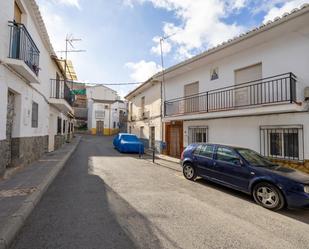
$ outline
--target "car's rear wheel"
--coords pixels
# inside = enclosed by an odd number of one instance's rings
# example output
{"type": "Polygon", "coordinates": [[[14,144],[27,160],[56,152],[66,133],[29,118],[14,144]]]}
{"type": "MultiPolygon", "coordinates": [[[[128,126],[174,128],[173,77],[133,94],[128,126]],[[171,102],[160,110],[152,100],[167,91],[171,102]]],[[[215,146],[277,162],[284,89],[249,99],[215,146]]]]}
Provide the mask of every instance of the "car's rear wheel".
{"type": "Polygon", "coordinates": [[[280,190],[275,186],[269,183],[263,182],[258,184],[254,187],[253,191],[253,195],[254,199],[257,203],[265,208],[275,211],[282,209],[284,207],[285,201],[283,196],[280,190]]]}
{"type": "Polygon", "coordinates": [[[196,176],[196,172],[194,166],[193,168],[192,164],[188,163],[185,163],[183,167],[183,174],[185,178],[192,181],[195,180],[196,176]]]}

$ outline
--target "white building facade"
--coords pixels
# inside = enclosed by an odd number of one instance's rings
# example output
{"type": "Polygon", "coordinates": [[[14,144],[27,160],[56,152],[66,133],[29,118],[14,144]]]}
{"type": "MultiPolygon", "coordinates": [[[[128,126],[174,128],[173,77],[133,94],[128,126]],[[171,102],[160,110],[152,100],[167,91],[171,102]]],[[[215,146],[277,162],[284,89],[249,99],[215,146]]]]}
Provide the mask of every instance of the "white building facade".
{"type": "MultiPolygon", "coordinates": [[[[206,142],[230,144],[247,147],[257,151],[264,155],[275,159],[302,165],[307,163],[309,159],[309,115],[308,111],[309,67],[309,24],[309,7],[304,7],[272,22],[262,26],[166,70],[164,86],[165,91],[164,116],[164,138],[167,144],[166,154],[176,157],[180,157],[181,152],[188,144],[196,142],[206,142]]],[[[156,76],[159,80],[161,75],[156,76]]]]}
{"type": "Polygon", "coordinates": [[[113,135],[117,133],[122,129],[123,130],[126,125],[127,108],[127,104],[123,101],[121,101],[119,96],[116,91],[102,85],[96,86],[87,86],[86,89],[87,100],[88,116],[88,122],[87,120],[88,130],[94,135],[113,135]]]}
{"type": "Polygon", "coordinates": [[[125,97],[128,102],[129,106],[128,125],[128,132],[137,135],[143,142],[146,148],[156,149],[157,153],[162,151],[162,137],[163,133],[162,122],[162,110],[161,85],[160,81],[151,78],[140,86],[132,91],[125,97]]]}
{"type": "Polygon", "coordinates": [[[8,0],[0,2],[0,119],[0,154],[4,155],[0,160],[0,175],[7,167],[23,165],[27,164],[37,159],[44,153],[55,149],[57,141],[57,134],[63,135],[71,132],[70,125],[73,115],[71,106],[65,100],[64,87],[58,86],[52,89],[52,79],[57,79],[58,83],[63,75],[62,69],[50,43],[47,32],[36,3],[34,0],[8,0]],[[59,130],[58,117],[64,122],[59,130]]]}

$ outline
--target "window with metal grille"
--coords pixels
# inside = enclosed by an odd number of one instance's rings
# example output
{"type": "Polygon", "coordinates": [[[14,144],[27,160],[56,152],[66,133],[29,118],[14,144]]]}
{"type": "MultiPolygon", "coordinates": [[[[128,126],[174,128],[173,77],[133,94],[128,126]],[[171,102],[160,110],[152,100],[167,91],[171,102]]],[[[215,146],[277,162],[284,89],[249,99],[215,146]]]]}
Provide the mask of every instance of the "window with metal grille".
{"type": "Polygon", "coordinates": [[[33,101],[32,104],[32,120],[31,125],[32,123],[32,128],[37,128],[38,126],[38,105],[37,103],[33,101]]]}
{"type": "Polygon", "coordinates": [[[203,143],[208,142],[208,127],[206,126],[204,127],[189,127],[188,130],[188,142],[189,144],[196,143],[203,143]]]}
{"type": "Polygon", "coordinates": [[[293,160],[303,160],[304,158],[303,130],[303,125],[295,125],[291,126],[260,126],[260,151],[262,155],[273,158],[293,160]]]}

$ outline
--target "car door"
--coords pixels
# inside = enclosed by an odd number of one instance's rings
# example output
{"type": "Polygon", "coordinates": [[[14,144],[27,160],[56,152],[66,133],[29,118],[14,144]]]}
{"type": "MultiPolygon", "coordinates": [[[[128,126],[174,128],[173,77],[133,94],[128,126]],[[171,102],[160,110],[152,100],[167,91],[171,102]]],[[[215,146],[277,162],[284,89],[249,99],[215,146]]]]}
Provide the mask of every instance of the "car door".
{"type": "Polygon", "coordinates": [[[212,178],[214,177],[213,173],[214,173],[212,169],[213,169],[214,162],[213,160],[214,150],[214,146],[209,144],[205,144],[203,145],[199,145],[195,152],[194,153],[195,164],[196,164],[198,175],[202,176],[203,177],[208,178],[208,177],[212,178]]]}
{"type": "Polygon", "coordinates": [[[252,177],[248,168],[245,164],[243,164],[241,159],[239,155],[235,151],[235,150],[229,147],[222,146],[218,146],[216,150],[214,168],[217,172],[218,179],[228,185],[232,186],[232,187],[240,190],[247,191],[248,189],[250,178],[252,177]]]}

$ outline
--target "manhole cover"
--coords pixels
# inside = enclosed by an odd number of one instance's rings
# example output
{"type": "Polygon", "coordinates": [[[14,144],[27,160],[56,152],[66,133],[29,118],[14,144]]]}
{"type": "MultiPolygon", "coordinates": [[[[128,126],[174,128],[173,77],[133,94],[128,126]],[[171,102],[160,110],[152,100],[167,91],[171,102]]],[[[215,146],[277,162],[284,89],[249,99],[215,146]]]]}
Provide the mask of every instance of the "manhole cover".
{"type": "Polygon", "coordinates": [[[32,193],[38,188],[32,187],[28,188],[20,188],[16,189],[2,190],[0,192],[0,198],[3,197],[9,197],[20,196],[24,196],[32,193]]]}

